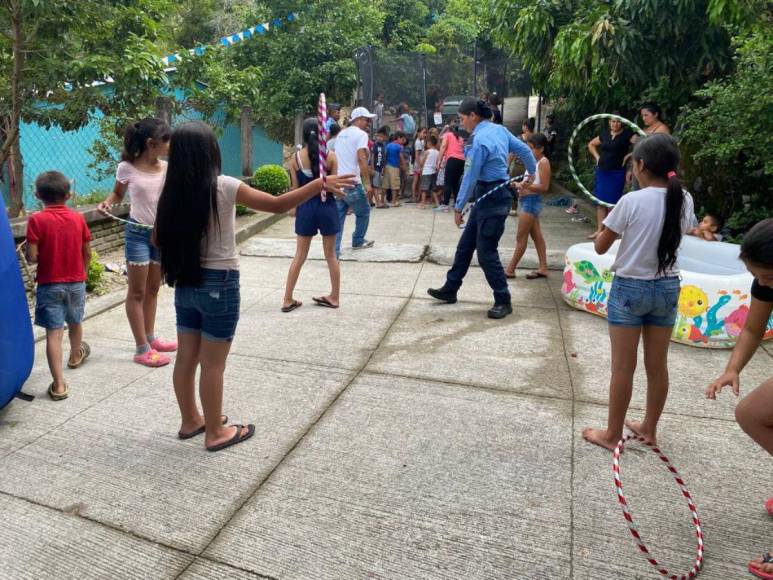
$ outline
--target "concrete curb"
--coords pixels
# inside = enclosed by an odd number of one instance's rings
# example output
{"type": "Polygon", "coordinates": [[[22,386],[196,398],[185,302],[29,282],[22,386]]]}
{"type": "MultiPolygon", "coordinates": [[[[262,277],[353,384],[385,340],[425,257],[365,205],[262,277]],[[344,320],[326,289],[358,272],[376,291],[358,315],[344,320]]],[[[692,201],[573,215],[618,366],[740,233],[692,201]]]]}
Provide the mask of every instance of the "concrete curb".
{"type": "MultiPolygon", "coordinates": [[[[84,321],[97,316],[114,308],[124,303],[125,300],[126,290],[123,288],[101,296],[96,297],[87,303],[88,308],[84,317],[84,321]]],[[[283,219],[287,214],[273,214],[267,213],[254,222],[241,227],[235,232],[236,242],[239,244],[283,219]]],[[[45,338],[45,329],[35,326],[33,326],[34,338],[36,343],[45,338]]]]}

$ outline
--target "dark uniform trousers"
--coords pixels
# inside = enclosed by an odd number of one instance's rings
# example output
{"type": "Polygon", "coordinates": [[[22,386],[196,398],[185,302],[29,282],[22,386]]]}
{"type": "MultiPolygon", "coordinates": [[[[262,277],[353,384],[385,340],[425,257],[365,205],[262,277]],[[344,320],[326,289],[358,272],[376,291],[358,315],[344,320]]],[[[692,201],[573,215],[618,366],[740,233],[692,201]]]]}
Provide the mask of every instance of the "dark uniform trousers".
{"type": "MultiPolygon", "coordinates": [[[[470,213],[464,230],[458,243],[453,265],[447,274],[446,289],[453,291],[458,291],[469,268],[473,255],[477,251],[479,263],[494,294],[495,304],[511,304],[511,297],[504,270],[498,251],[498,245],[505,228],[511,202],[511,195],[503,191],[504,195],[498,195],[496,199],[485,199],[480,208],[477,204],[470,213]]],[[[474,194],[476,198],[502,182],[477,182],[474,194]]]]}

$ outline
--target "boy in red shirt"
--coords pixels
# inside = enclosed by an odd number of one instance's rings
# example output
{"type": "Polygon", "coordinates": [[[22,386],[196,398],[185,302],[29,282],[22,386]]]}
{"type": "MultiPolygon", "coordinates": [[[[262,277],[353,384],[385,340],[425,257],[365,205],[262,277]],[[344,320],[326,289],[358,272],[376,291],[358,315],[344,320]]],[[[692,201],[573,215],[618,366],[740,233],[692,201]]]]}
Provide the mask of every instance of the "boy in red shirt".
{"type": "Polygon", "coordinates": [[[84,313],[86,269],[91,257],[90,241],[91,234],[82,215],[67,207],[64,202],[70,197],[69,182],[64,175],[54,170],[40,174],[35,182],[36,195],[43,203],[45,209],[30,216],[27,227],[27,261],[38,263],[35,324],[46,329],[46,348],[48,363],[53,379],[47,393],[54,401],[68,398],[69,389],[63,378],[62,359],[63,326],[67,323],[71,350],[68,362],[68,368],[78,368],[90,354],[90,348],[82,339],[82,321],[84,313]]]}

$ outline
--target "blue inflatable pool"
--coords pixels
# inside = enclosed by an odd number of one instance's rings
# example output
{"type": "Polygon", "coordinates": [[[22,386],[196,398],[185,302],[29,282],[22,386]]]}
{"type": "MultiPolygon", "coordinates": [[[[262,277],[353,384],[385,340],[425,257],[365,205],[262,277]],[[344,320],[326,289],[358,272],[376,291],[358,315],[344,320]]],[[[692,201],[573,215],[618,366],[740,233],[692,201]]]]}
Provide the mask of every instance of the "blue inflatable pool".
{"type": "Polygon", "coordinates": [[[5,206],[0,194],[0,409],[7,405],[18,393],[31,372],[34,356],[34,339],[24,287],[16,254],[14,242],[5,206]]]}

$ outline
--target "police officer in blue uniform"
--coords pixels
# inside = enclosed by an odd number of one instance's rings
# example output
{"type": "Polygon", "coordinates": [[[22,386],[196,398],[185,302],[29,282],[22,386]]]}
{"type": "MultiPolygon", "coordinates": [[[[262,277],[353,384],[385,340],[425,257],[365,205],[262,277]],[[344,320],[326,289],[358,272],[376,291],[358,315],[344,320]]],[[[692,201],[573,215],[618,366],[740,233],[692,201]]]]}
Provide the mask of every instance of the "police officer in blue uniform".
{"type": "MultiPolygon", "coordinates": [[[[474,252],[477,251],[479,263],[494,294],[494,305],[488,312],[488,318],[500,319],[512,313],[511,298],[504,270],[498,252],[498,244],[505,228],[505,223],[511,207],[512,197],[509,188],[505,187],[475,204],[469,216],[468,222],[458,243],[453,265],[448,272],[445,284],[440,289],[428,288],[428,295],[447,303],[456,303],[457,293],[469,268],[474,252]]],[[[463,127],[472,134],[472,143],[466,156],[466,168],[455,208],[455,221],[458,227],[463,224],[462,211],[468,201],[474,201],[509,179],[508,168],[509,153],[513,153],[520,158],[531,176],[536,174],[536,161],[527,145],[515,137],[504,127],[491,122],[492,111],[484,101],[466,97],[458,108],[463,127]]]]}

